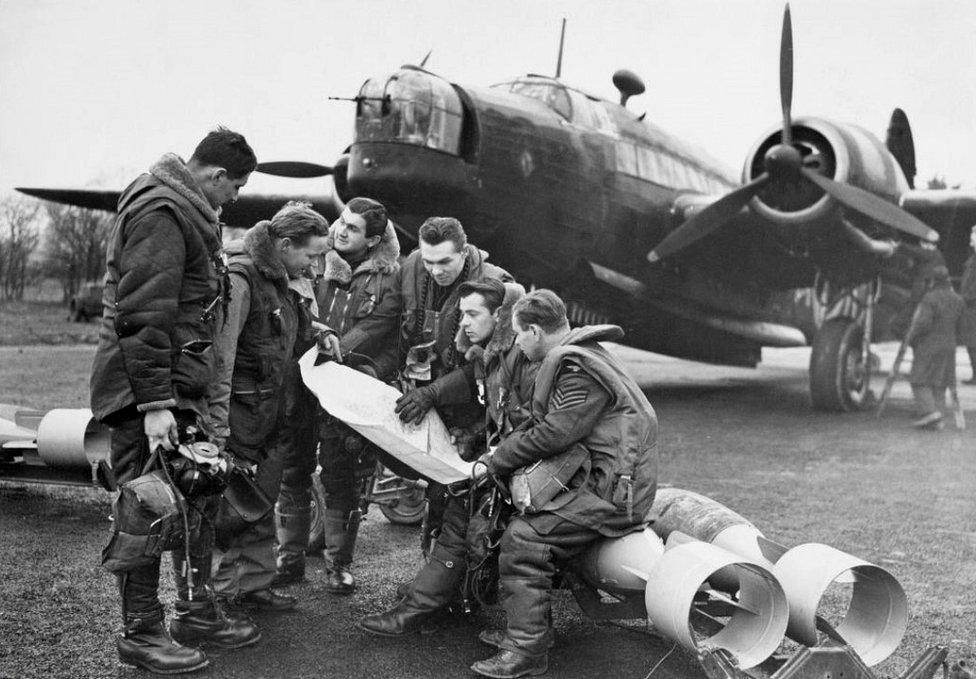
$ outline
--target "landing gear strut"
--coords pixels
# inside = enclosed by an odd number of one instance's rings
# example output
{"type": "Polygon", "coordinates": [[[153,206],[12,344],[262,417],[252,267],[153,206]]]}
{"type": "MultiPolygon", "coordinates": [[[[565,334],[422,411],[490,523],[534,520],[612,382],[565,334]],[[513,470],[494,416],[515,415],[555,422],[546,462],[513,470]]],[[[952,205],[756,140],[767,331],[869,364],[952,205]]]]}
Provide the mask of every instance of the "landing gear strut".
{"type": "Polygon", "coordinates": [[[811,399],[815,409],[836,412],[847,412],[867,408],[872,400],[870,385],[872,362],[870,349],[875,307],[877,302],[879,285],[877,281],[873,281],[864,286],[866,294],[858,301],[863,307],[862,322],[848,316],[838,316],[825,321],[817,332],[813,345],[809,370],[811,399]]]}

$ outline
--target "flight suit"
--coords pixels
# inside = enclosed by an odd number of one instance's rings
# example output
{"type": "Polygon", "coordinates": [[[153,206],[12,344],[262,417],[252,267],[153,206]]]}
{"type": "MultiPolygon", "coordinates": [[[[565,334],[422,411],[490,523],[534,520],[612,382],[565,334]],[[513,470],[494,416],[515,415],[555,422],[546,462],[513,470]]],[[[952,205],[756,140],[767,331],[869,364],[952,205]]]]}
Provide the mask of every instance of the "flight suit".
{"type": "MultiPolygon", "coordinates": [[[[401,265],[401,286],[403,309],[399,340],[399,367],[406,378],[419,372],[412,366],[413,356],[411,349],[420,345],[431,344],[429,355],[429,375],[425,378],[412,378],[413,385],[419,388],[428,387],[434,391],[433,404],[438,414],[449,430],[457,429],[464,430],[480,424],[484,418],[484,406],[475,400],[470,400],[461,383],[450,381],[446,384],[438,382],[438,378],[447,374],[465,363],[464,356],[455,343],[460,317],[458,287],[464,282],[489,277],[511,284],[515,280],[506,270],[487,262],[487,254],[469,243],[463,246],[467,254],[463,270],[450,286],[440,287],[425,269],[419,249],[412,252],[401,265]],[[461,390],[452,394],[454,388],[461,390]]],[[[448,497],[446,490],[438,484],[429,484],[427,490],[428,509],[422,542],[426,545],[439,528],[437,518],[443,513],[448,497]]],[[[410,475],[410,470],[394,464],[390,468],[399,475],[410,475]]]]}
{"type": "MultiPolygon", "coordinates": [[[[351,564],[360,518],[364,512],[364,486],[372,477],[375,467],[375,446],[348,426],[315,406],[312,415],[304,421],[311,424],[311,430],[299,432],[286,453],[276,511],[278,523],[278,571],[285,582],[300,579],[304,573],[304,557],[310,525],[311,476],[315,468],[315,449],[318,444],[322,483],[325,493],[323,515],[326,549],[330,572],[327,588],[334,592],[348,592],[354,585],[345,569],[351,564]]],[[[360,261],[349,262],[333,249],[335,229],[331,230],[327,242],[326,267],[316,293],[319,320],[337,334],[344,363],[356,367],[382,380],[392,378],[396,367],[396,334],[401,308],[398,272],[399,245],[392,225],[388,225],[378,244],[360,261]]]]}
{"type": "MultiPolygon", "coordinates": [[[[513,518],[502,537],[499,561],[500,595],[507,617],[507,629],[499,649],[524,656],[543,656],[549,647],[551,618],[550,592],[557,565],[575,556],[601,537],[617,537],[639,529],[655,495],[657,467],[657,420],[653,408],[621,364],[596,341],[618,341],[623,333],[617,326],[596,326],[573,329],[561,345],[550,351],[540,364],[534,387],[531,424],[513,432],[502,441],[488,460],[490,473],[504,478],[519,469],[581,445],[589,456],[569,482],[567,490],[555,496],[538,511],[513,518]]],[[[494,659],[473,665],[473,670],[485,669],[494,659]]]]}
{"type": "Polygon", "coordinates": [[[913,351],[912,366],[909,377],[919,416],[941,414],[945,406],[945,394],[947,387],[955,384],[956,328],[964,306],[962,298],[954,292],[947,281],[942,285],[925,293],[915,312],[909,332],[908,339],[913,351]]]}
{"type": "MultiPolygon", "coordinates": [[[[242,243],[232,243],[228,248],[232,284],[231,303],[217,342],[219,379],[211,406],[212,426],[218,436],[226,437],[226,450],[244,462],[256,466],[255,482],[271,497],[276,497],[281,475],[280,439],[286,430],[288,412],[295,408],[295,341],[308,330],[309,320],[307,307],[291,284],[287,272],[273,251],[273,238],[268,230],[269,223],[261,222],[247,232],[242,243]]],[[[228,600],[240,600],[249,593],[268,590],[276,573],[274,551],[275,528],[273,515],[269,514],[240,534],[227,536],[214,578],[214,588],[219,596],[228,600]]]]}
{"type": "MultiPolygon", "coordinates": [[[[459,433],[469,444],[461,456],[469,460],[477,459],[486,449],[518,427],[529,417],[537,364],[529,361],[514,343],[514,333],[511,326],[511,308],[524,291],[520,285],[508,283],[495,331],[485,347],[471,347],[462,333],[458,331],[455,347],[467,361],[465,365],[440,378],[443,393],[456,396],[449,404],[461,403],[464,398],[485,404],[485,419],[459,433]]],[[[403,599],[391,610],[364,618],[359,626],[369,632],[385,635],[400,635],[431,613],[449,604],[456,597],[464,582],[462,596],[467,604],[471,598],[482,598],[483,592],[472,591],[478,586],[470,579],[476,576],[469,567],[485,568],[485,525],[471,522],[471,503],[479,504],[481,490],[468,488],[449,495],[444,508],[439,531],[428,560],[405,589],[403,599]]],[[[494,583],[481,583],[482,588],[494,583]]]]}

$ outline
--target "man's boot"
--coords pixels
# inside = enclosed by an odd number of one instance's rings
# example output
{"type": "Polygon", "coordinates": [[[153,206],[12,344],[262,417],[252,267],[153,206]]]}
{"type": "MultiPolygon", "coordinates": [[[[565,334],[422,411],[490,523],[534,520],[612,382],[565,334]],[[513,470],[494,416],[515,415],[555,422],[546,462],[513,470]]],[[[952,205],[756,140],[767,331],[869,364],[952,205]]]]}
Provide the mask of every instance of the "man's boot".
{"type": "Polygon", "coordinates": [[[216,600],[210,587],[212,564],[211,555],[192,556],[188,562],[183,551],[174,551],[172,555],[177,595],[178,599],[175,604],[176,616],[170,626],[171,635],[181,644],[198,647],[206,645],[226,649],[240,648],[256,643],[261,637],[260,630],[247,615],[228,615],[216,600]]]}
{"type": "Polygon", "coordinates": [[[540,675],[548,670],[548,650],[551,646],[552,637],[551,624],[550,579],[544,578],[501,578],[500,583],[502,603],[507,615],[507,631],[500,643],[498,653],[490,658],[475,663],[470,667],[475,673],[496,679],[514,679],[518,677],[540,675]]]}
{"type": "Polygon", "coordinates": [[[372,634],[391,637],[399,636],[415,628],[432,613],[449,604],[458,588],[464,575],[466,565],[463,555],[452,554],[438,545],[434,546],[429,560],[416,575],[405,596],[391,609],[383,613],[367,616],[357,623],[357,627],[372,634]]]}
{"type": "Polygon", "coordinates": [[[285,587],[302,582],[305,578],[305,553],[307,548],[311,521],[310,512],[298,513],[286,513],[281,510],[280,503],[275,506],[276,518],[276,528],[278,545],[277,568],[277,574],[271,585],[273,587],[285,587]]]}
{"type": "MultiPolygon", "coordinates": [[[[503,647],[503,643],[506,637],[506,630],[497,630],[485,629],[480,632],[478,636],[478,640],[485,644],[499,649],[503,647]]],[[[552,649],[555,645],[555,638],[553,630],[550,628],[547,632],[545,643],[546,650],[552,649]]]]}
{"type": "Polygon", "coordinates": [[[189,646],[210,646],[223,649],[236,649],[251,645],[260,640],[261,632],[255,624],[245,617],[229,616],[214,599],[195,601],[177,601],[175,605],[176,616],[169,626],[172,637],[180,643],[189,646]]]}
{"type": "Polygon", "coordinates": [[[118,574],[119,588],[122,601],[123,633],[117,636],[116,641],[120,662],[160,674],[175,674],[195,671],[209,664],[206,655],[198,649],[186,647],[173,641],[163,624],[164,613],[157,597],[159,567],[158,563],[118,574]]]}
{"type": "Polygon", "coordinates": [[[328,562],[326,590],[335,594],[350,594],[356,589],[356,580],[349,570],[358,533],[361,516],[360,509],[355,509],[350,512],[340,510],[326,509],[323,516],[324,526],[325,549],[328,562]]]}

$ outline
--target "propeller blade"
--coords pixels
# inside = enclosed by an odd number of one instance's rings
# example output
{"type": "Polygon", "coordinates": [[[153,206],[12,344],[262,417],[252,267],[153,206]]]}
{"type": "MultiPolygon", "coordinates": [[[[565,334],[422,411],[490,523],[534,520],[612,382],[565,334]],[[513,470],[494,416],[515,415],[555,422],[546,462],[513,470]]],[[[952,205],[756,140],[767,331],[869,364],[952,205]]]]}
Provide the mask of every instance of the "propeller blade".
{"type": "Polygon", "coordinates": [[[938,241],[939,234],[912,215],[895,205],[859,188],[832,180],[808,168],[801,168],[802,174],[844,206],[890,227],[933,243],[938,241]]]}
{"type": "Polygon", "coordinates": [[[734,217],[769,179],[769,174],[763,173],[751,182],[722,197],[682,224],[665,237],[646,257],[650,262],[654,263],[688,246],[711,233],[734,217]]]}
{"type": "Polygon", "coordinates": [[[265,174],[284,177],[295,178],[312,178],[326,176],[332,174],[333,170],[331,167],[313,163],[298,161],[278,161],[272,162],[258,163],[256,170],[265,174]]]}
{"type": "Polygon", "coordinates": [[[785,10],[782,31],[780,61],[780,89],[783,118],[783,129],[781,143],[785,145],[791,145],[791,108],[793,89],[793,46],[790,7],[787,3],[785,10]]]}

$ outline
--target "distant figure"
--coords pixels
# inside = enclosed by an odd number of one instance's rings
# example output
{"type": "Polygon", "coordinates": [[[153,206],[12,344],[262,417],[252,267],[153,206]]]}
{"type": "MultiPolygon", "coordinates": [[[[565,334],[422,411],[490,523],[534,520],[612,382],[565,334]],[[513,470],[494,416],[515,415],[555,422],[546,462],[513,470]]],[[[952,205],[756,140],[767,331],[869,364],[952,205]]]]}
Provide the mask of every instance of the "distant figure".
{"type": "Polygon", "coordinates": [[[965,303],[965,307],[960,320],[958,342],[966,347],[972,371],[970,379],[966,380],[964,384],[976,384],[976,226],[971,231],[970,246],[973,251],[965,264],[960,283],[959,293],[965,303]]]}
{"type": "Polygon", "coordinates": [[[914,313],[906,338],[913,350],[913,360],[910,381],[920,417],[912,425],[917,428],[940,429],[943,424],[946,388],[955,384],[956,329],[964,306],[962,298],[952,290],[947,267],[935,265],[925,279],[926,290],[914,313]]]}
{"type": "MultiPolygon", "coordinates": [[[[207,398],[215,373],[212,345],[218,328],[214,311],[227,297],[218,214],[222,205],[234,201],[256,166],[256,156],[242,135],[223,128],[207,134],[187,162],[169,152],[121,193],[115,226],[109,241],[100,338],[91,376],[91,406],[94,416],[111,428],[110,458],[113,472],[123,491],[113,508],[113,533],[101,563],[118,577],[124,631],[116,638],[120,662],[164,674],[188,673],[209,663],[203,651],[174,642],[164,626],[164,610],[158,595],[161,555],[165,545],[159,534],[166,517],[153,513],[139,497],[159,479],[157,448],[173,449],[188,425],[199,429],[207,413],[207,398]]],[[[196,646],[204,643],[234,649],[257,642],[261,634],[252,622],[224,616],[209,594],[209,570],[215,502],[205,497],[192,499],[200,509],[189,514],[198,529],[191,532],[189,549],[195,564],[187,563],[182,550],[173,551],[178,628],[193,630],[184,640],[196,646]],[[200,565],[193,588],[189,587],[188,569],[200,565]],[[194,597],[196,589],[206,596],[194,597]]]]}

